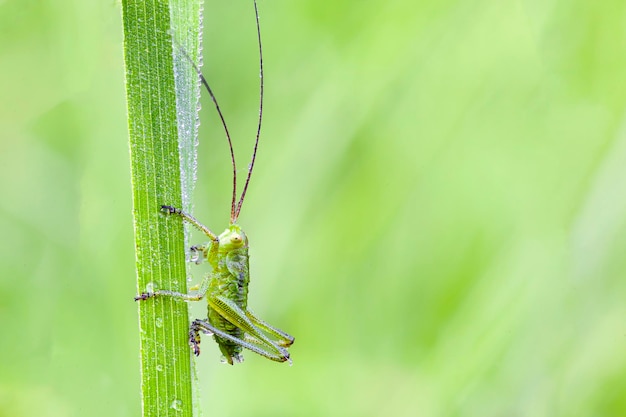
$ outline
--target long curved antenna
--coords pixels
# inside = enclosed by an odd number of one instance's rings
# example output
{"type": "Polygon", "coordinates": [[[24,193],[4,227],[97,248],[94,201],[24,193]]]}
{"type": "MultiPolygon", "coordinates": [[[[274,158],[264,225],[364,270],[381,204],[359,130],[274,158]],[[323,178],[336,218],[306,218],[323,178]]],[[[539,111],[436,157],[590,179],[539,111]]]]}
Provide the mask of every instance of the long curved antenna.
{"type": "Polygon", "coordinates": [[[245,184],[240,198],[236,207],[234,219],[230,218],[233,224],[238,218],[244,200],[251,176],[254,167],[261,130],[263,111],[264,80],[263,69],[263,59],[261,35],[257,2],[258,1],[254,0],[254,4],[259,52],[260,78],[260,93],[259,116],[255,143],[251,162],[248,168],[248,172],[245,184]]]}
{"type": "Polygon", "coordinates": [[[180,51],[184,54],[195,70],[202,83],[205,87],[215,105],[216,110],[219,116],[225,132],[228,142],[233,170],[233,189],[231,203],[231,223],[234,223],[237,217],[236,212],[236,188],[237,184],[236,173],[236,165],[233,146],[230,134],[222,112],[215,96],[204,76],[196,64],[182,47],[179,47],[180,51]]]}

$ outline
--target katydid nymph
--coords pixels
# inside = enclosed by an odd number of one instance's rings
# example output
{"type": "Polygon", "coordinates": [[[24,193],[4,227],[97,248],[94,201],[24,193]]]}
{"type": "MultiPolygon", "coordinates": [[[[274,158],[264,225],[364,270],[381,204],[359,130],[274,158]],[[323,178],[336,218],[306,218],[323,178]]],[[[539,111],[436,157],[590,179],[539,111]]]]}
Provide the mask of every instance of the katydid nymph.
{"type": "Polygon", "coordinates": [[[254,0],[254,6],[259,52],[260,74],[260,97],[259,114],[255,144],[245,183],[240,197],[237,201],[237,188],[235,158],[231,138],[218,103],[208,83],[196,64],[190,60],[202,83],[210,95],[225,131],[229,146],[233,172],[233,188],[231,204],[230,224],[224,232],[218,236],[192,216],[179,209],[166,205],[160,208],[165,215],[174,215],[194,226],[210,238],[210,243],[191,247],[196,264],[206,259],[213,270],[199,284],[189,289],[197,291],[193,295],[166,290],[151,290],[134,298],[143,301],[156,297],[170,297],[185,301],[198,301],[204,298],[208,301],[208,319],[197,319],[192,322],[189,331],[189,343],[196,356],[200,354],[200,332],[213,336],[223,356],[223,361],[232,364],[243,360],[242,349],[245,348],[274,361],[280,362],[291,361],[287,349],[295,341],[292,336],[272,326],[255,316],[247,307],[249,274],[248,238],[237,222],[250,180],[254,165],[260,136],[263,110],[263,59],[260,28],[257,4],[254,0]]]}

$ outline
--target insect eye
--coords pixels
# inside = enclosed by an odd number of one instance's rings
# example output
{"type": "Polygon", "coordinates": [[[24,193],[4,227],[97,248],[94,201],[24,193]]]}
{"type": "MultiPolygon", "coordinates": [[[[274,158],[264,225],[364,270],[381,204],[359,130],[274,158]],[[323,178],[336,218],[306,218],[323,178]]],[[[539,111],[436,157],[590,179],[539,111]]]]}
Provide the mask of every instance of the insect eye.
{"type": "Polygon", "coordinates": [[[231,241],[238,243],[236,242],[240,242],[242,241],[242,237],[238,234],[234,234],[231,239],[233,240],[231,241]]]}

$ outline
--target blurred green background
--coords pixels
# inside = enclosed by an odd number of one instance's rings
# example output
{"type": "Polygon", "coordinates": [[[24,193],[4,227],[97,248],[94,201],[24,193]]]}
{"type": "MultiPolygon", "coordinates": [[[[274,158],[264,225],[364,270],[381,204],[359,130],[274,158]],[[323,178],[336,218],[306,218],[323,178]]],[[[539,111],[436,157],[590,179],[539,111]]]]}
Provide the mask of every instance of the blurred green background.
{"type": "MultiPolygon", "coordinates": [[[[263,0],[260,5],[266,64],[266,116],[256,171],[239,221],[252,240],[251,308],[263,318],[296,336],[292,368],[247,353],[244,365],[220,365],[218,348],[209,341],[197,363],[204,416],[626,416],[626,194],[623,189],[626,176],[626,4],[622,1],[487,0],[447,1],[263,0]]],[[[131,298],[136,292],[120,6],[113,1],[73,0],[0,0],[0,273],[0,416],[136,416],[140,414],[137,309],[131,298]]],[[[206,1],[204,71],[216,91],[236,142],[241,171],[245,171],[255,133],[258,73],[252,2],[206,1]]],[[[228,222],[230,174],[226,143],[208,99],[204,94],[195,214],[217,232],[228,222]]],[[[192,307],[195,317],[205,313],[203,304],[192,307]]]]}

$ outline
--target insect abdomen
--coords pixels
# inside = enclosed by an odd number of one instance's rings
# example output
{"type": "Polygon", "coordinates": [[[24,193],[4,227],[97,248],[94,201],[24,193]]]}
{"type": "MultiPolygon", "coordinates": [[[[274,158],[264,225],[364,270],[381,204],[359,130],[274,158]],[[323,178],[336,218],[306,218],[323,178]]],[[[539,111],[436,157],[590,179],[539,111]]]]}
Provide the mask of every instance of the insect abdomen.
{"type": "MultiPolygon", "coordinates": [[[[227,298],[232,301],[243,310],[247,310],[247,301],[249,277],[249,270],[248,251],[246,247],[230,250],[220,263],[216,272],[214,283],[210,291],[212,296],[219,296],[227,298]]],[[[234,337],[240,339],[244,339],[244,332],[229,321],[209,306],[208,311],[208,317],[209,321],[212,325],[234,337]]],[[[241,360],[242,346],[215,335],[215,339],[219,346],[226,360],[232,364],[233,357],[237,362],[241,360]]]]}
{"type": "Polygon", "coordinates": [[[239,249],[231,251],[226,258],[226,265],[229,275],[230,275],[228,285],[226,286],[224,295],[236,303],[240,308],[245,309],[247,308],[247,302],[249,278],[249,268],[248,249],[244,247],[239,249]]]}

